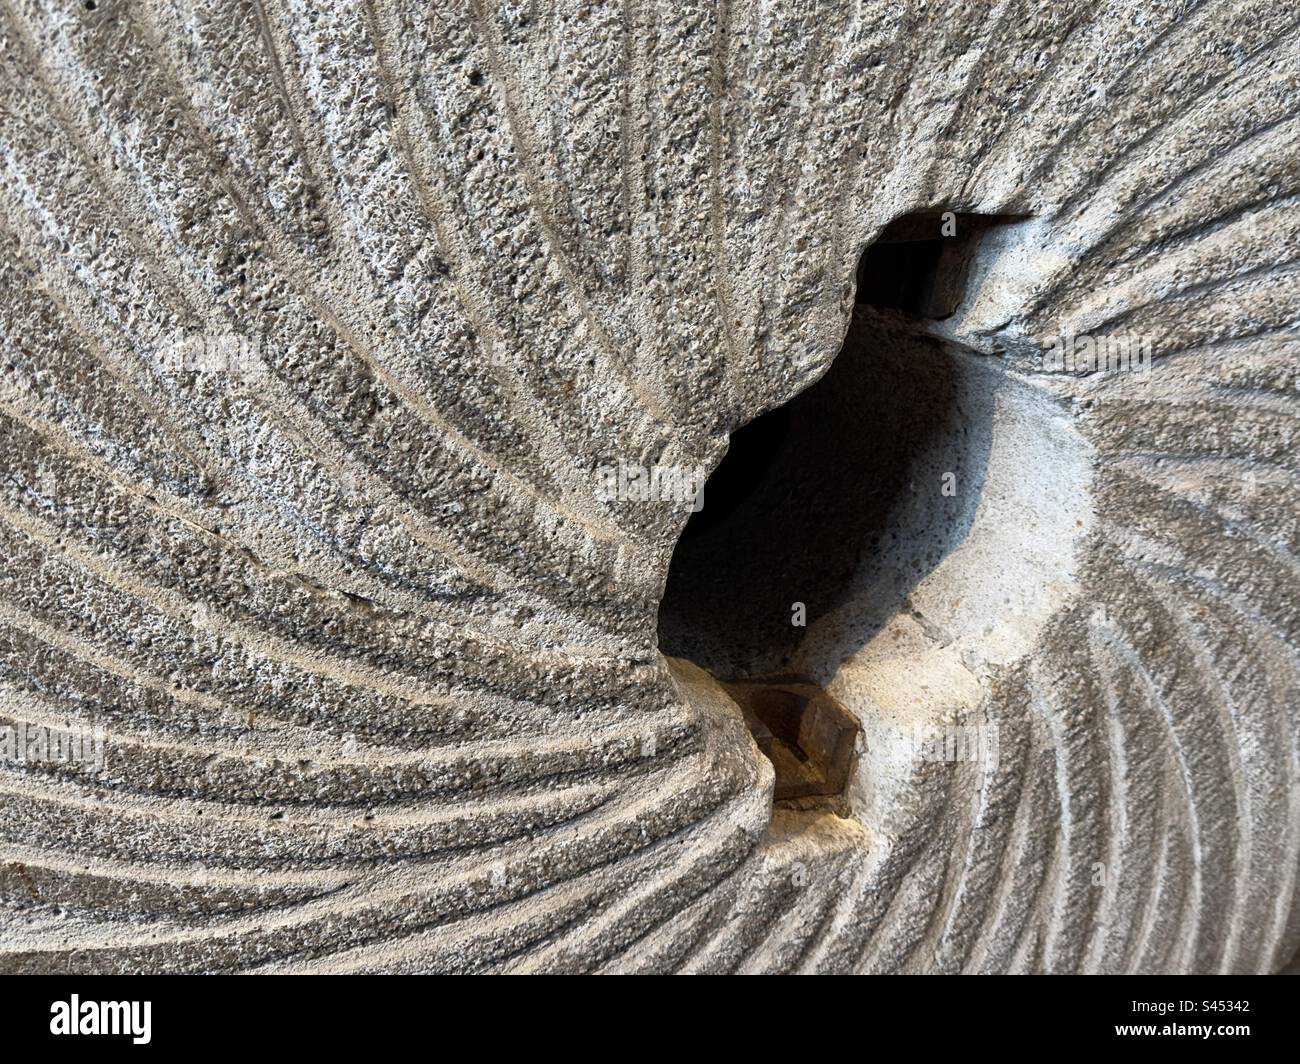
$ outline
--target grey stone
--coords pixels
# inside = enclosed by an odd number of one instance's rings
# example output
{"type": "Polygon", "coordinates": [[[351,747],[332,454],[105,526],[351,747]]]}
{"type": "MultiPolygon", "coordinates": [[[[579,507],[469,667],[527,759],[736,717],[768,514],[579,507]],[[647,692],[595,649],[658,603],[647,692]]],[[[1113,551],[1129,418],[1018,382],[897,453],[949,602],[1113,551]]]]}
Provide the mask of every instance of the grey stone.
{"type": "Polygon", "coordinates": [[[1150,3],[773,2],[708,5],[122,0],[57,5],[11,0],[0,11],[0,716],[10,735],[101,732],[103,760],[14,743],[0,762],[0,971],[1279,971],[1300,945],[1300,571],[1298,567],[1300,11],[1272,0],[1150,3]],[[808,591],[836,601],[774,643],[764,627],[790,608],[773,579],[735,606],[736,583],[700,578],[671,613],[682,658],[659,653],[659,606],[691,501],[609,498],[597,489],[602,467],[714,468],[733,430],[830,380],[821,410],[881,456],[861,473],[898,487],[883,508],[811,456],[795,486],[845,495],[826,536],[808,527],[808,591]],[[816,681],[862,726],[852,783],[837,800],[772,802],[773,776],[721,681],[787,667],[816,681]],[[1017,217],[980,238],[955,314],[934,322],[854,303],[861,253],[897,218],[935,211],[1017,217]],[[1097,344],[1133,339],[1128,366],[1096,364],[1097,344]],[[944,735],[976,736],[954,756],[944,735]]]}

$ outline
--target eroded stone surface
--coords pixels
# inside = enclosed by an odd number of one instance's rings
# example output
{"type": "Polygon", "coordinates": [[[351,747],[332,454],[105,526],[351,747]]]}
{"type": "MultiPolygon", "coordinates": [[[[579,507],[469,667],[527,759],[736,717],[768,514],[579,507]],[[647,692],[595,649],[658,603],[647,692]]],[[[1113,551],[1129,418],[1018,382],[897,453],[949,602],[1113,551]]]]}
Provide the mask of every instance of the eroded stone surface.
{"type": "Polygon", "coordinates": [[[6,971],[262,970],[1267,971],[1282,967],[1300,941],[1297,418],[1300,380],[1297,184],[1300,12],[1274,0],[1132,3],[775,2],[694,6],[239,2],[13,0],[0,8],[0,713],[10,725],[104,731],[105,764],[0,763],[0,968],[6,971]],[[896,217],[943,210],[1030,218],[988,236],[955,316],[930,326],[983,419],[977,477],[958,478],[954,507],[972,529],[883,617],[869,568],[850,574],[840,632],[811,633],[803,663],[863,724],[858,779],[841,811],[771,809],[772,775],[722,688],[698,667],[658,655],[656,608],[686,508],[603,500],[593,488],[601,464],[715,465],[733,428],[794,396],[824,374],[846,337],[861,250],[896,217]],[[1156,355],[1149,374],[1044,372],[1048,337],[1147,335],[1156,355]],[[931,726],[996,728],[997,758],[927,760],[912,737],[931,726]]]}

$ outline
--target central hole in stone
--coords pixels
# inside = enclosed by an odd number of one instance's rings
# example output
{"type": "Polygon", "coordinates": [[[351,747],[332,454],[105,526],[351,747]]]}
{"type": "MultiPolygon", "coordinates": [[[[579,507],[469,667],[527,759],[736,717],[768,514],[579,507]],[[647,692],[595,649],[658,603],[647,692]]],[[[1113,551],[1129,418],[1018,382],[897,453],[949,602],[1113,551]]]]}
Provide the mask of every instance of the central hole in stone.
{"type": "Polygon", "coordinates": [[[857,273],[857,303],[899,310],[909,315],[938,320],[950,317],[963,301],[970,267],[983,237],[993,228],[1025,220],[1019,215],[985,215],[951,212],[921,212],[903,216],[888,225],[862,256],[857,273]]]}
{"type": "Polygon", "coordinates": [[[909,593],[967,533],[977,506],[988,451],[987,410],[976,394],[952,347],[926,335],[916,317],[947,317],[961,301],[967,271],[981,233],[1004,218],[933,213],[903,217],[889,226],[860,262],[857,304],[843,348],[824,377],[794,399],[733,432],[728,451],[705,487],[703,508],[686,525],[673,556],[659,615],[659,647],[666,654],[691,660],[723,683],[743,709],[757,743],[776,768],[776,798],[840,794],[849,778],[857,721],[824,690],[840,658],[867,644],[893,615],[909,609],[909,593]],[[868,610],[860,609],[864,575],[885,555],[892,571],[874,579],[868,610]]]}

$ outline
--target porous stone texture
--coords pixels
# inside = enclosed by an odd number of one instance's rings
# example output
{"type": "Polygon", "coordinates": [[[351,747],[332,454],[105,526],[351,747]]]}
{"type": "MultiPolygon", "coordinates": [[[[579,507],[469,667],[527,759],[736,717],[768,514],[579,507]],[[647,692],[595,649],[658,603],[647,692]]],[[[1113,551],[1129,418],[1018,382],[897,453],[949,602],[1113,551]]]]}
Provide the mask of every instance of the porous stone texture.
{"type": "Polygon", "coordinates": [[[105,730],[105,763],[0,762],[0,971],[1278,971],[1300,946],[1299,658],[1300,8],[1277,0],[574,2],[5,0],[0,18],[0,724],[105,730]],[[863,415],[910,424],[905,403],[942,373],[947,420],[877,468],[914,463],[916,496],[883,516],[896,538],[842,573],[843,596],[790,651],[862,724],[856,778],[838,805],[772,808],[772,772],[710,668],[731,650],[704,638],[691,663],[659,654],[657,608],[687,508],[605,499],[592,489],[602,464],[716,465],[731,431],[817,382],[843,346],[853,318],[863,415]],[[958,313],[928,325],[852,306],[858,257],[890,221],[920,210],[1019,216],[982,242],[958,313]],[[1152,338],[1150,374],[1045,371],[1044,337],[1122,333],[1152,338]],[[940,762],[920,756],[908,730],[939,724],[997,728],[997,758],[940,762]],[[197,337],[206,361],[175,359],[197,337]]]}

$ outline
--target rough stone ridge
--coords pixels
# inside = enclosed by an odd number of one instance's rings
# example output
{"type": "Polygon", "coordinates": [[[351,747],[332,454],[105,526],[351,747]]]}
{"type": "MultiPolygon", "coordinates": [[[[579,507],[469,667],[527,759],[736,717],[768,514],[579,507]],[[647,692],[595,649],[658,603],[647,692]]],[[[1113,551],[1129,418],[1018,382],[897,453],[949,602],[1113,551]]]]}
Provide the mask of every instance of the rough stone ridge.
{"type": "Polygon", "coordinates": [[[368,0],[5,0],[0,23],[0,726],[102,733],[104,762],[0,758],[0,971],[1278,971],[1300,946],[1300,424],[1300,8],[1276,0],[726,1],[710,4],[368,0]],[[857,781],[835,809],[782,805],[736,706],[701,665],[658,653],[658,607],[687,508],[604,499],[592,489],[602,464],[716,465],[733,429],[800,394],[825,374],[847,338],[867,377],[840,404],[913,394],[915,365],[941,366],[957,424],[910,460],[926,490],[951,470],[964,490],[941,529],[923,500],[895,517],[927,556],[876,552],[847,580],[844,604],[798,647],[801,664],[863,723],[857,781]],[[925,327],[853,307],[860,254],[892,220],[923,210],[1020,216],[983,242],[958,313],[925,327]],[[1045,337],[1150,337],[1150,373],[1049,372],[1045,337]],[[996,728],[996,760],[926,761],[906,736],[935,723],[996,728]]]}

